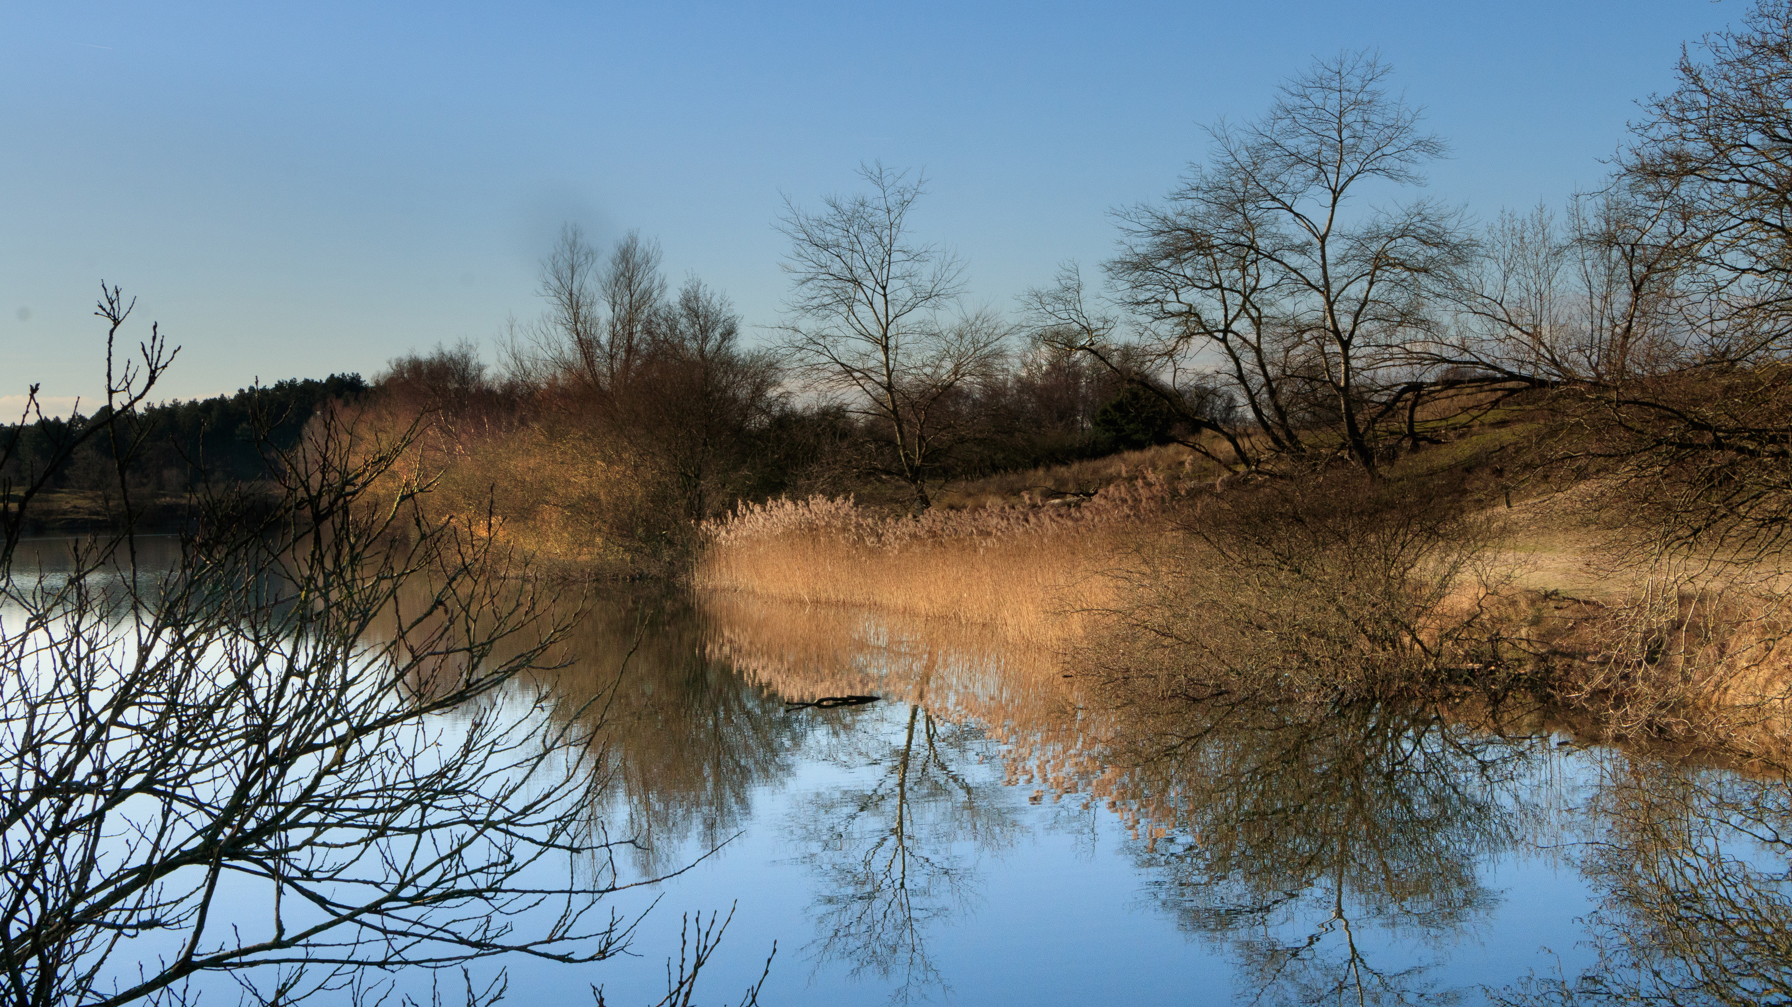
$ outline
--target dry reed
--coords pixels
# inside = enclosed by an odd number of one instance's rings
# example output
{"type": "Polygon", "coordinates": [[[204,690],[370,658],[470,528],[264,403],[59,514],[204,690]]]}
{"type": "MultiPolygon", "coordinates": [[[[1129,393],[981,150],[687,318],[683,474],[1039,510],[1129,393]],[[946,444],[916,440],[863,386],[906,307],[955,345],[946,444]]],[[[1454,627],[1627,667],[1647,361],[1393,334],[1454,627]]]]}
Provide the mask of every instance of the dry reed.
{"type": "Polygon", "coordinates": [[[704,526],[705,549],[696,569],[696,585],[711,592],[737,592],[813,605],[835,605],[995,627],[1009,639],[1053,649],[1082,636],[1096,612],[1110,610],[1117,600],[1115,571],[1127,563],[1139,542],[1161,533],[1158,518],[1182,489],[1149,472],[1144,477],[1113,484],[1082,505],[1027,503],[956,511],[934,510],[918,516],[883,516],[856,505],[851,499],[818,497],[743,505],[727,518],[704,526]]]}

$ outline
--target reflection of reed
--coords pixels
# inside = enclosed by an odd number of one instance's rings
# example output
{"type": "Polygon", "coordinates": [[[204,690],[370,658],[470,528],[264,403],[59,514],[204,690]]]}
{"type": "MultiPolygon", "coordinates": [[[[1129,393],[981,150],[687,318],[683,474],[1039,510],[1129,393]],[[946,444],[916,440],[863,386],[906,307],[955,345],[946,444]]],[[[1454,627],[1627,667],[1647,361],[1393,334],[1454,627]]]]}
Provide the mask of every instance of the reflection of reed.
{"type": "Polygon", "coordinates": [[[998,626],[837,606],[814,606],[717,591],[702,593],[699,601],[711,626],[710,653],[739,669],[749,680],[794,701],[854,693],[876,693],[887,699],[924,704],[931,716],[952,723],[978,722],[988,737],[1004,745],[1009,784],[1038,783],[1056,795],[1087,789],[1102,769],[1089,761],[1089,743],[1098,737],[1056,650],[1013,639],[998,626]]]}
{"type": "Polygon", "coordinates": [[[1048,648],[1012,642],[990,625],[918,617],[887,611],[770,600],[727,592],[703,592],[700,602],[713,627],[710,649],[717,657],[728,659],[754,681],[778,691],[786,700],[805,700],[857,691],[879,691],[888,699],[913,697],[923,674],[933,672],[928,704],[944,715],[972,704],[982,712],[990,701],[1012,704],[1038,701],[1044,693],[1060,691],[1056,657],[1048,648]]]}

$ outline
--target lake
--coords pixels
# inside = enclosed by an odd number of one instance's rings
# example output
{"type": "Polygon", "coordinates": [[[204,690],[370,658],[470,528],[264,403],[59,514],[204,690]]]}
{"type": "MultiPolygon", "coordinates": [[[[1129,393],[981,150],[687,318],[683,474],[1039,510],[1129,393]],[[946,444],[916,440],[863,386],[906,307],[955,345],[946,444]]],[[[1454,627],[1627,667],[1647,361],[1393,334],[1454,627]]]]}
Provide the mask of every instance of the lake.
{"type": "MultiPolygon", "coordinates": [[[[695,1003],[734,1003],[774,956],[759,1002],[770,1005],[861,1003],[1084,1004],[1122,1001],[1263,1004],[1356,1003],[1597,1003],[1648,995],[1663,1003],[1784,1002],[1792,989],[1792,790],[1782,778],[1653,751],[1584,745],[1523,698],[1472,694],[1427,704],[1275,704],[1190,698],[1159,682],[1097,677],[1073,658],[1020,645],[973,625],[912,621],[890,614],[668,590],[606,591],[559,603],[566,634],[556,667],[511,682],[520,709],[582,710],[605,780],[595,817],[622,846],[619,881],[664,878],[605,903],[638,922],[630,955],[576,968],[529,960],[507,962],[514,1000],[588,1004],[595,984],[614,1005],[657,1001],[687,913],[734,913],[695,1003]],[[545,691],[567,702],[542,706],[519,701],[545,691]]],[[[219,911],[248,922],[264,912],[252,894],[235,893],[219,911]]],[[[23,556],[53,573],[65,544],[37,543],[23,556]]],[[[171,545],[150,542],[138,562],[154,566],[171,545]]],[[[202,987],[228,1001],[228,979],[202,987]]]]}

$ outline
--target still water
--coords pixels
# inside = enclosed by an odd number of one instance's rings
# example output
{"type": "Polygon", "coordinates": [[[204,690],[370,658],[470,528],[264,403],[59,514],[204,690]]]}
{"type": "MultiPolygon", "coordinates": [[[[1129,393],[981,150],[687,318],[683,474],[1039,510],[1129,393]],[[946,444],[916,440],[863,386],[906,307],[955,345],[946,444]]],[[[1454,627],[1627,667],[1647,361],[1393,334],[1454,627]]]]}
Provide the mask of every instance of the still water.
{"type": "Polygon", "coordinates": [[[705,999],[733,1002],[777,946],[763,1004],[954,1002],[969,1004],[1554,1002],[1552,981],[1592,994],[1666,990],[1674,1002],[1705,1002],[1727,990],[1770,1001],[1792,971],[1786,874],[1792,803],[1783,782],[1578,745],[1523,710],[1217,707],[1085,681],[1057,660],[961,627],[909,623],[874,613],[767,604],[737,597],[608,598],[580,622],[573,666],[555,674],[554,687],[576,698],[617,683],[606,729],[619,774],[608,815],[612,828],[642,838],[632,868],[644,875],[675,871],[636,937],[640,960],[607,962],[576,974],[541,967],[511,972],[522,990],[569,999],[602,982],[612,1003],[650,1002],[663,992],[667,948],[675,951],[681,912],[736,909],[721,952],[706,974],[705,999]],[[800,704],[852,694],[881,696],[876,703],[830,708],[800,704]]]}
{"type": "MultiPolygon", "coordinates": [[[[1062,658],[963,625],[916,622],[881,613],[662,592],[607,595],[566,607],[565,666],[513,684],[519,695],[545,689],[590,712],[609,785],[599,811],[611,837],[631,837],[619,880],[665,879],[609,900],[626,919],[642,913],[629,956],[581,967],[510,961],[511,1000],[526,1003],[589,1003],[598,984],[610,1004],[651,1004],[662,996],[684,913],[734,913],[695,1003],[735,1003],[775,952],[759,1002],[767,1005],[912,1003],[1013,1004],[1792,1003],[1792,788],[1783,778],[1575,742],[1518,699],[1493,707],[1471,696],[1441,707],[1284,707],[1195,701],[1150,683],[1096,680],[1062,658]]],[[[66,546],[42,544],[37,566],[53,579],[66,546]]],[[[154,566],[173,543],[150,543],[137,562],[154,566]]]]}

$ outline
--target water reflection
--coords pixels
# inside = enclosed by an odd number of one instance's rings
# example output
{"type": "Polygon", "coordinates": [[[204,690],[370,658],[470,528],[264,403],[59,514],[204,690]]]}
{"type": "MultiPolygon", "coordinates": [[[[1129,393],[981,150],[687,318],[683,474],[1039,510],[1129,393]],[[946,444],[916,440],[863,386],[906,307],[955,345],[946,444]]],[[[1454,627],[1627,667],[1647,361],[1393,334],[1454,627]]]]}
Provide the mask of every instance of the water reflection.
{"type": "Polygon", "coordinates": [[[965,626],[904,623],[849,609],[763,605],[723,594],[704,599],[713,625],[712,651],[744,670],[746,676],[796,701],[852,693],[880,693],[889,706],[879,713],[893,730],[864,730],[841,735],[820,756],[838,766],[865,769],[849,784],[808,797],[790,824],[791,843],[823,886],[811,912],[818,934],[809,947],[817,966],[840,961],[854,977],[874,976],[892,984],[892,999],[901,1002],[950,989],[927,950],[933,932],[977,902],[979,860],[1011,846],[1024,827],[1006,791],[1013,774],[994,775],[979,764],[999,750],[994,740],[1033,711],[1051,707],[1038,685],[1056,686],[1056,677],[1041,678],[1042,669],[1057,667],[1049,655],[999,645],[965,626]]]}
{"type": "Polygon", "coordinates": [[[1480,879],[1484,864],[1516,842],[1514,804],[1546,746],[1478,734],[1436,713],[1365,704],[1338,708],[1165,704],[1155,709],[1136,701],[1122,708],[1107,759],[1124,767],[1118,789],[1144,811],[1154,835],[1136,853],[1154,895],[1189,931],[1231,943],[1242,985],[1256,1003],[1308,1003],[1346,996],[1354,1002],[1404,1003],[1434,992],[1435,962],[1414,963],[1404,949],[1378,956],[1398,945],[1446,943],[1493,907],[1500,897],[1480,879]],[[1373,943],[1362,940],[1366,926],[1381,931],[1373,943]]]}
{"type": "Polygon", "coordinates": [[[1612,754],[1604,761],[1601,783],[1586,812],[1590,853],[1583,866],[1600,896],[1599,908],[1588,919],[1599,965],[1570,980],[1559,977],[1522,984],[1505,1002],[1526,1004],[1641,1003],[1668,1005],[1792,1005],[1792,787],[1784,777],[1753,777],[1716,769],[1612,754]]]}
{"type": "Polygon", "coordinates": [[[46,537],[22,539],[16,545],[9,570],[14,576],[28,579],[37,576],[67,575],[77,569],[89,569],[104,558],[103,564],[121,569],[133,554],[137,565],[148,573],[177,569],[181,558],[182,542],[176,535],[141,535],[123,545],[110,539],[87,536],[46,537]]]}
{"type": "MultiPolygon", "coordinates": [[[[805,950],[820,990],[849,977],[884,987],[895,1000],[942,996],[972,977],[945,929],[1006,908],[985,893],[1019,877],[1047,884],[1027,841],[1053,829],[1121,838],[1133,911],[1109,933],[1077,936],[1117,957],[1139,933],[1177,930],[1224,959],[1237,1001],[1263,1004],[1473,1002],[1491,979],[1493,1000],[1517,1004],[1792,1004],[1792,786],[1782,777],[1555,745],[1539,713],[1430,707],[1194,703],[1160,680],[1091,680],[1068,671],[1059,658],[971,627],[910,622],[879,614],[655,591],[567,602],[566,667],[516,688],[549,689],[597,731],[598,771],[612,788],[594,817],[635,840],[637,871],[663,874],[744,830],[776,838],[776,859],[749,869],[780,873],[772,884],[800,892],[801,916],[766,936],[805,950]],[[1530,957],[1498,976],[1464,971],[1479,939],[1494,941],[1514,900],[1509,866],[1542,850],[1561,861],[1558,883],[1585,878],[1594,901],[1566,908],[1546,931],[1506,937],[1526,955],[1543,943],[1569,955],[1564,974],[1515,983],[1530,957]],[[787,705],[856,693],[882,696],[875,705],[830,709],[787,705]]],[[[402,608],[427,621],[420,585],[363,629],[392,638],[402,608]]],[[[32,558],[52,584],[70,543],[38,543],[32,558]]],[[[1093,927],[1083,906],[1067,903],[1047,927],[1093,927]]],[[[756,973],[767,941],[737,935],[756,973]]],[[[1018,933],[1000,950],[1026,964],[1028,951],[1018,933]]],[[[701,893],[708,907],[734,898],[726,888],[701,893]]]]}
{"type": "Polygon", "coordinates": [[[967,844],[990,849],[1010,843],[1019,826],[991,784],[979,789],[958,773],[940,740],[975,733],[970,724],[989,724],[1005,736],[1006,781],[1045,784],[1057,799],[1078,792],[1100,796],[1145,834],[1135,853],[1150,892],[1192,932],[1230,943],[1255,998],[1299,1003],[1348,992],[1366,1001],[1398,1001],[1429,988],[1426,967],[1383,967],[1358,938],[1362,925],[1379,928],[1377,947],[1395,940],[1452,936],[1497,900],[1478,878],[1478,865],[1513,844],[1515,785],[1548,748],[1535,740],[1516,743],[1459,726],[1440,714],[1366,706],[1336,710],[1195,704],[1106,682],[1099,697],[1063,675],[1049,655],[1017,655],[1015,648],[962,627],[904,625],[834,609],[730,612],[723,598],[721,645],[757,679],[800,696],[876,688],[909,700],[908,722],[896,746],[863,757],[883,768],[875,782],[819,796],[801,818],[798,842],[834,890],[824,898],[822,954],[854,958],[858,968],[898,979],[898,995],[939,979],[927,962],[923,927],[965,904],[970,872],[953,852],[967,844]],[[972,670],[940,686],[946,669],[972,670]]]}
{"type": "Polygon", "coordinates": [[[690,842],[712,849],[739,831],[751,816],[754,789],[787,774],[813,724],[788,716],[781,698],[747,681],[708,653],[706,627],[688,598],[674,591],[611,594],[585,603],[566,640],[567,665],[551,675],[551,685],[591,722],[603,724],[598,739],[624,819],[620,826],[636,843],[638,871],[658,875],[681,865],[690,842]]]}
{"type": "Polygon", "coordinates": [[[791,841],[823,885],[812,911],[819,934],[810,949],[820,962],[843,961],[854,978],[869,974],[894,983],[893,1000],[904,1001],[948,985],[928,955],[928,939],[936,925],[975,905],[977,857],[1009,846],[1022,826],[1004,798],[1000,782],[969,772],[985,744],[981,732],[968,725],[940,720],[919,701],[906,704],[899,740],[892,744],[881,732],[842,740],[825,757],[839,765],[873,767],[867,779],[809,796],[790,823],[791,841]]]}
{"type": "Polygon", "coordinates": [[[693,840],[707,849],[729,838],[752,818],[755,790],[786,777],[800,760],[837,767],[848,782],[803,796],[787,826],[791,851],[821,884],[810,914],[817,932],[808,949],[817,964],[843,963],[850,974],[891,982],[900,1000],[944,986],[927,953],[930,930],[974,902],[976,859],[1011,842],[1020,824],[1004,799],[1002,781],[976,766],[991,745],[979,727],[931,713],[929,685],[947,680],[955,659],[909,637],[880,635],[874,642],[832,623],[807,638],[812,647],[740,674],[735,669],[749,662],[729,645],[757,638],[777,622],[697,609],[680,594],[608,596],[591,605],[567,648],[574,661],[553,678],[555,689],[605,723],[604,744],[629,832],[640,843],[642,872],[675,868],[693,840]],[[785,702],[851,694],[856,690],[889,697],[879,706],[796,709],[785,702]]]}
{"type": "Polygon", "coordinates": [[[641,870],[674,868],[695,842],[710,846],[743,829],[777,829],[797,886],[807,886],[806,937],[782,930],[774,936],[805,947],[815,976],[848,976],[886,987],[896,1001],[949,994],[957,977],[939,963],[943,929],[983,913],[989,879],[1032,869],[1020,841],[1045,829],[1121,830],[1134,875],[1137,926],[1167,921],[1228,960],[1236,999],[1257,1004],[1477,1002],[1488,974],[1464,972],[1461,960],[1482,939],[1507,941],[1500,953],[1524,962],[1540,943],[1568,953],[1570,978],[1513,984],[1517,974],[1496,975],[1492,999],[1515,1003],[1792,1003],[1792,791],[1784,781],[1557,746],[1540,715],[1455,708],[1193,703],[1151,683],[1069,678],[1058,660],[962,626],[919,625],[861,612],[774,606],[727,597],[690,601],[673,594],[592,605],[571,645],[577,661],[554,679],[556,689],[606,718],[606,747],[628,829],[642,840],[641,870]],[[1549,933],[1504,934],[1512,862],[1542,857],[1590,879],[1601,902],[1565,913],[1549,933]],[[786,702],[856,694],[881,695],[880,704],[839,709],[791,708],[786,702]],[[771,788],[804,779],[775,822],[754,807],[771,788]],[[1586,914],[1600,962],[1583,976],[1574,946],[1590,936],[1573,919],[1586,914]]]}

